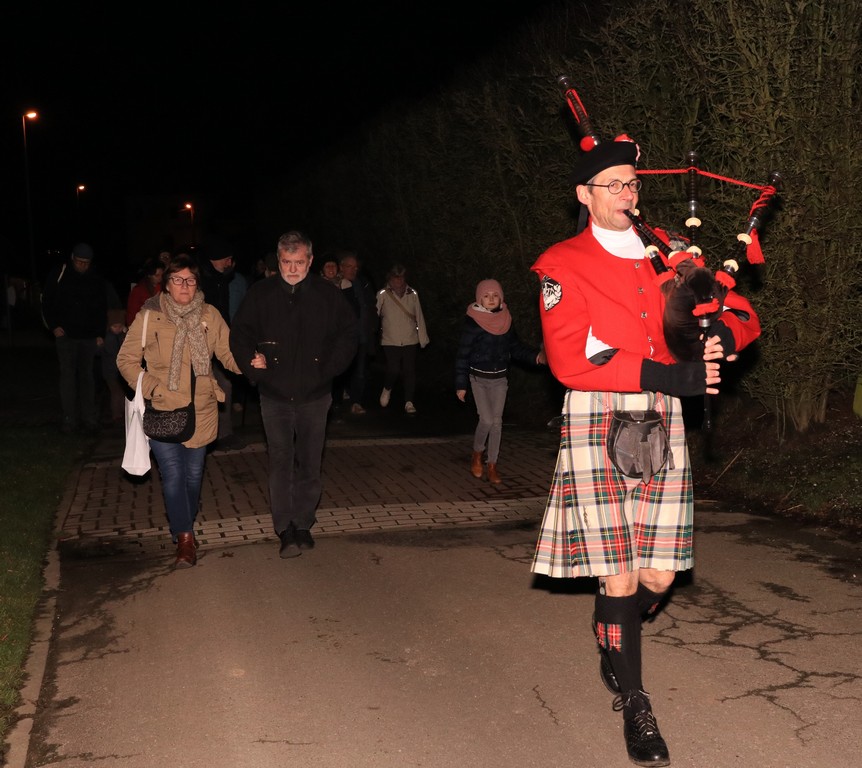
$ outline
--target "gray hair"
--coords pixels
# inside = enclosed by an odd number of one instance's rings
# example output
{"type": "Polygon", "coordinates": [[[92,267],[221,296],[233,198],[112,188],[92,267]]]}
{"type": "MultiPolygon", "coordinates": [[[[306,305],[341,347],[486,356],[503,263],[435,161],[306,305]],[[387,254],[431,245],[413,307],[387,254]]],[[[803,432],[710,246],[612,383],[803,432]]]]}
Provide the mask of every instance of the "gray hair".
{"type": "Polygon", "coordinates": [[[309,258],[313,255],[312,250],[312,242],[308,236],[299,230],[292,230],[281,235],[278,241],[277,248],[278,252],[295,253],[299,248],[303,247],[307,248],[309,258]]]}

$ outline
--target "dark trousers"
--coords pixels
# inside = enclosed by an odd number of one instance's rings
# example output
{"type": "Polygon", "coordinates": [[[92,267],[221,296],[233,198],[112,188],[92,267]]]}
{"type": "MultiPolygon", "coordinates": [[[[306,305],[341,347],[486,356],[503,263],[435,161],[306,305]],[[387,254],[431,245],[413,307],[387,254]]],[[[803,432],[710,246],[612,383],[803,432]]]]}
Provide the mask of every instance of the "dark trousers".
{"type": "Polygon", "coordinates": [[[393,346],[387,345],[382,347],[386,361],[384,380],[384,388],[392,390],[400,374],[403,380],[404,396],[405,402],[413,400],[415,395],[416,381],[416,361],[419,344],[401,346],[393,346]]]}
{"type": "Polygon", "coordinates": [[[218,404],[218,431],[217,436],[219,439],[224,438],[233,434],[232,410],[233,392],[233,384],[229,373],[225,371],[219,362],[213,360],[212,371],[214,378],[225,394],[225,402],[218,404]]]}
{"type": "Polygon", "coordinates": [[[95,429],[97,425],[95,390],[94,363],[97,350],[96,339],[72,339],[67,336],[56,337],[56,344],[60,373],[60,393],[64,428],[72,429],[78,426],[79,418],[85,428],[95,429]]]}
{"type": "Polygon", "coordinates": [[[345,392],[350,402],[362,404],[365,397],[367,374],[367,349],[365,344],[360,344],[356,355],[349,368],[336,379],[333,391],[333,397],[338,401],[342,399],[345,392]]]}
{"type": "Polygon", "coordinates": [[[306,530],[314,526],[316,510],[322,493],[321,468],[328,412],[332,402],[330,393],[309,403],[295,404],[260,395],[261,413],[266,435],[269,460],[269,486],[271,510],[275,533],[280,534],[292,523],[297,529],[306,530]]]}

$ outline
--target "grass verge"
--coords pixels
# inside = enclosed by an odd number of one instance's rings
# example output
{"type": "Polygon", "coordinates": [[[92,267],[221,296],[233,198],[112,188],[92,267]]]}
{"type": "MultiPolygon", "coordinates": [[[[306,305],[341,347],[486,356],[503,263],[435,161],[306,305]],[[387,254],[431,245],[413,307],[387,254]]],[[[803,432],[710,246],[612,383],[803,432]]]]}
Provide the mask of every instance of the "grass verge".
{"type": "Polygon", "coordinates": [[[70,471],[79,459],[80,447],[76,439],[57,435],[54,427],[15,427],[4,429],[4,438],[0,445],[0,528],[0,540],[0,608],[0,743],[4,742],[18,701],[23,679],[23,667],[31,642],[33,616],[40,597],[43,584],[42,571],[56,510],[70,471]]]}

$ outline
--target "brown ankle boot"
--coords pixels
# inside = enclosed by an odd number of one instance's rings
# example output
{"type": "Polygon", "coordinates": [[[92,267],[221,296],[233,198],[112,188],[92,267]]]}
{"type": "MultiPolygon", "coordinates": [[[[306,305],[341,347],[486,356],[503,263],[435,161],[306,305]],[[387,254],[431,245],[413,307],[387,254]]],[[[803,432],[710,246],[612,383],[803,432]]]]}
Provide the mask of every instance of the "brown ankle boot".
{"type": "Polygon", "coordinates": [[[495,484],[501,484],[502,481],[497,471],[496,464],[494,463],[488,463],[488,479],[490,483],[495,484]]]}
{"type": "Polygon", "coordinates": [[[177,539],[177,546],[175,568],[188,568],[196,565],[196,544],[193,532],[179,533],[177,539]]]}
{"type": "Polygon", "coordinates": [[[477,478],[481,478],[483,473],[483,463],[482,461],[483,451],[472,451],[471,468],[471,474],[477,478]]]}

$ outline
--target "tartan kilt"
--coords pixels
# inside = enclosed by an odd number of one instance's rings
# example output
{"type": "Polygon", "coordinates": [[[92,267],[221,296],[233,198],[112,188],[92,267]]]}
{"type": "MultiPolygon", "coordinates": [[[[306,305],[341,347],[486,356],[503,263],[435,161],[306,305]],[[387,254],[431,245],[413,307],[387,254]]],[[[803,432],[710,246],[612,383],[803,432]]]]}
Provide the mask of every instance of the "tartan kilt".
{"type": "Polygon", "coordinates": [[[681,405],[677,398],[657,393],[627,394],[567,390],[564,400],[560,447],[557,462],[531,570],[555,578],[617,575],[641,568],[680,571],[692,568],[693,510],[693,490],[681,405]],[[646,485],[639,479],[625,477],[612,464],[607,454],[606,443],[613,410],[641,410],[653,408],[663,414],[675,465],[675,469],[662,468],[646,485]]]}

